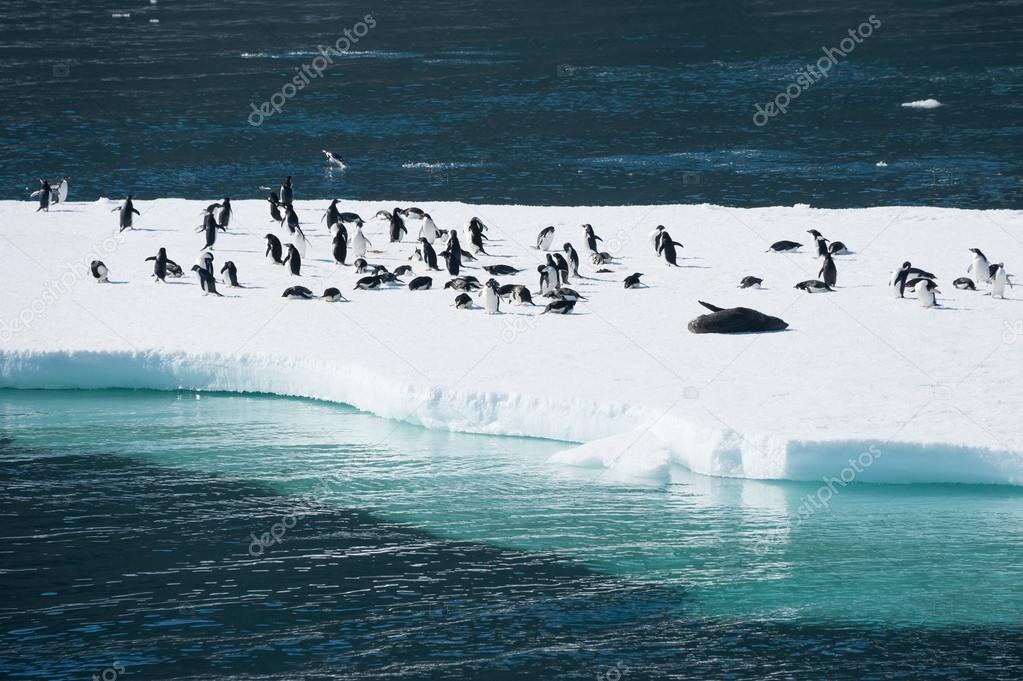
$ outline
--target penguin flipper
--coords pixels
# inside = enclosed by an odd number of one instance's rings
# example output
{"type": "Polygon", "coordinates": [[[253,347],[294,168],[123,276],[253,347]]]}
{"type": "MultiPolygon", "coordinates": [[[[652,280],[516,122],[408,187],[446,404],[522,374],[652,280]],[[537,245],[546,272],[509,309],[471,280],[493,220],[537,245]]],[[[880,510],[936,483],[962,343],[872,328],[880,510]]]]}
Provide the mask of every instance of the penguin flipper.
{"type": "Polygon", "coordinates": [[[723,309],[719,307],[703,301],[698,301],[698,303],[713,312],[717,312],[723,309]]]}

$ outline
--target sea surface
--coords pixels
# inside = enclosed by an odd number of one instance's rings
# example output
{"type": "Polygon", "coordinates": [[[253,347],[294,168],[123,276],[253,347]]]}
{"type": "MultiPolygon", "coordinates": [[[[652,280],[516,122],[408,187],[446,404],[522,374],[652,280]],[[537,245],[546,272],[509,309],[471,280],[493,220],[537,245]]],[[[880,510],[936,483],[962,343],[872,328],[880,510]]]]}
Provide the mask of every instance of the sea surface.
{"type": "Polygon", "coordinates": [[[5,0],[0,17],[0,199],[26,199],[39,178],[71,177],[71,199],[184,197],[206,199],[263,197],[290,173],[299,199],[353,198],[574,205],[712,202],[729,206],[809,205],[838,208],[909,205],[1023,209],[1023,8],[1017,1],[881,0],[868,6],[842,1],[655,0],[651,2],[475,0],[400,1],[128,0],[69,3],[50,0],[5,0]],[[753,114],[798,81],[798,75],[871,18],[880,24],[775,116],[757,126],[753,114]],[[298,91],[281,89],[347,32],[358,39],[298,91]],[[349,162],[345,171],[328,166],[320,150],[334,150],[349,162]],[[276,93],[280,106],[267,117],[251,114],[276,93]],[[902,104],[934,98],[939,108],[906,108],[902,104]]]}
{"type": "Polygon", "coordinates": [[[1023,490],[1012,486],[851,484],[801,523],[797,509],[820,485],[701,477],[676,471],[672,482],[608,479],[603,471],[562,467],[546,462],[565,442],[435,432],[373,417],[339,404],[263,396],[176,392],[0,390],[0,678],[9,679],[339,679],[738,679],[1020,679],[1023,671],[1023,490]]]}

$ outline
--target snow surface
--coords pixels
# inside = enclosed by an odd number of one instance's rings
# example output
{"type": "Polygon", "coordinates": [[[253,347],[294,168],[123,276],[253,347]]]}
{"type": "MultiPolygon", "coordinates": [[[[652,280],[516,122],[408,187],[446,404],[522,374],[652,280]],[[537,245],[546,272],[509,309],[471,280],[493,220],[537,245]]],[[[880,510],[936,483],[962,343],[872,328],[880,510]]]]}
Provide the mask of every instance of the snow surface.
{"type": "MultiPolygon", "coordinates": [[[[500,316],[453,308],[455,292],[442,290],[447,274],[434,272],[434,290],[351,291],[358,274],[332,263],[326,227],[320,221],[327,201],[296,203],[311,246],[298,280],[264,259],[264,233],[286,234],[269,219],[265,201],[234,201],[234,219],[215,247],[217,270],[228,258],[237,264],[244,290],[221,288],[225,298],[202,297],[194,274],[156,285],[145,259],[162,246],[187,271],[204,240],[195,230],[207,201],[137,201],[136,230],[117,235],[117,201],[60,204],[44,215],[33,202],[4,202],[0,208],[0,254],[5,295],[0,305],[0,386],[257,391],[339,401],[379,415],[433,428],[551,438],[580,443],[554,456],[560,462],[667,480],[679,466],[710,475],[813,480],[838,475],[872,446],[857,481],[1023,483],[1023,394],[1020,365],[1023,330],[1023,288],[1008,289],[1006,301],[951,287],[951,279],[965,275],[973,246],[1013,269],[1023,258],[1023,213],[898,207],[821,211],[805,205],[744,210],[715,206],[539,207],[423,203],[440,227],[460,227],[475,214],[490,226],[487,264],[510,263],[528,271],[498,280],[537,286],[535,236],[548,223],[557,226],[556,246],[570,240],[583,258],[584,277],[570,284],[588,298],[570,316],[538,315],[540,309],[503,305],[500,316]],[[787,332],[736,336],[690,334],[686,324],[704,311],[697,299],[723,306],[749,306],[788,321],[787,332]],[[818,273],[808,228],[845,242],[854,253],[838,257],[837,292],[810,296],[792,287],[818,273]],[[891,270],[906,260],[938,274],[943,308],[923,309],[914,299],[896,300],[888,287],[891,270]],[[590,222],[616,260],[612,274],[597,274],[586,258],[582,222],[590,222]],[[659,223],[683,244],[681,268],[670,268],[654,254],[648,233],[659,223]],[[319,293],[330,284],[343,289],[351,303],[281,299],[283,289],[298,282],[319,293]],[[784,238],[809,245],[796,254],[764,253],[769,244],[784,238]],[[96,284],[86,270],[94,257],[108,264],[111,284],[96,284]],[[749,274],[764,278],[764,289],[739,290],[736,283],[749,274]],[[622,279],[643,271],[647,289],[624,290],[622,279]]],[[[408,262],[414,243],[388,244],[383,221],[369,221],[366,233],[376,249],[367,260],[393,268],[408,262]]],[[[343,202],[340,208],[368,216],[403,203],[343,202]]],[[[472,262],[464,271],[487,278],[472,262]]]]}

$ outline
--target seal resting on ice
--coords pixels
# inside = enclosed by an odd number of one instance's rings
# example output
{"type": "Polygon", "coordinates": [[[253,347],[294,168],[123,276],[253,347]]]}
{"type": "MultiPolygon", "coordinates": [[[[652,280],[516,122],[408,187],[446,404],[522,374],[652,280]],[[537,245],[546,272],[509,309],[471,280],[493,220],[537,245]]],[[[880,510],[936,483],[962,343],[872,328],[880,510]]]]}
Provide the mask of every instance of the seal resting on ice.
{"type": "Polygon", "coordinates": [[[688,326],[689,331],[696,334],[705,333],[720,333],[724,334],[764,332],[785,330],[788,326],[786,322],[776,317],[770,316],[749,308],[741,307],[724,309],[702,301],[697,301],[703,306],[709,309],[712,313],[702,315],[691,321],[688,326]]]}

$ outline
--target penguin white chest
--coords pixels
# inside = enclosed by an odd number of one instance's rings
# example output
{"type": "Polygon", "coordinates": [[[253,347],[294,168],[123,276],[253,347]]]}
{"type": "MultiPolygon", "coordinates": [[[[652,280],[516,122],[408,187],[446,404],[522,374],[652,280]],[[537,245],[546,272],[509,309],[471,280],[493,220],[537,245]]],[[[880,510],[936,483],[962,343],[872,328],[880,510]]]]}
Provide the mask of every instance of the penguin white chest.
{"type": "Polygon", "coordinates": [[[489,286],[485,290],[484,295],[485,309],[488,314],[495,314],[499,312],[500,299],[496,290],[489,286]]]}
{"type": "Polygon", "coordinates": [[[1004,293],[1007,280],[1007,276],[1003,267],[999,267],[994,276],[992,286],[991,294],[993,298],[1004,298],[1004,293]]]}
{"type": "Polygon", "coordinates": [[[936,300],[933,290],[929,289],[926,282],[922,281],[917,283],[914,290],[916,291],[919,301],[922,307],[929,308],[935,306],[936,300]]]}

